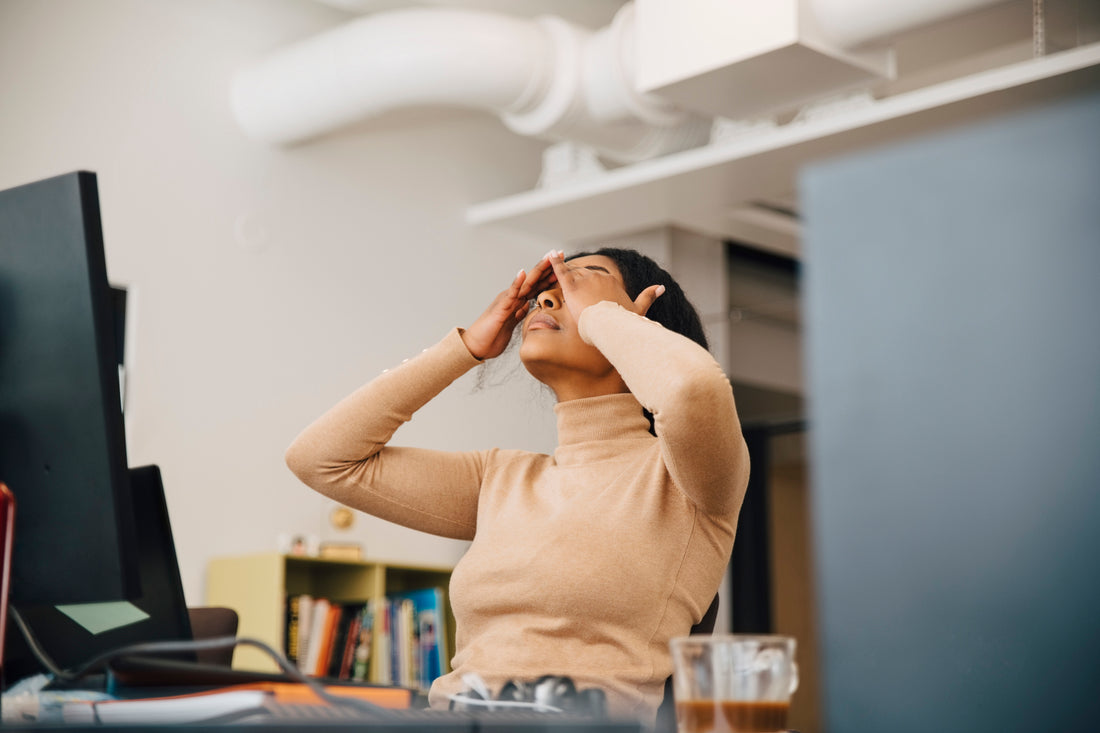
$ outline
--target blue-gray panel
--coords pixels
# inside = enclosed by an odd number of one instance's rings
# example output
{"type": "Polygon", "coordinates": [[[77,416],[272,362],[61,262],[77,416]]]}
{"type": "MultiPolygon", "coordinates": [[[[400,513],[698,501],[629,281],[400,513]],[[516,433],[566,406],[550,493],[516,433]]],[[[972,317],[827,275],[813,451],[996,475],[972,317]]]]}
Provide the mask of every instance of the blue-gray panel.
{"type": "Polygon", "coordinates": [[[1100,730],[1100,93],[1090,93],[1052,105],[899,146],[818,164],[802,173],[801,194],[806,223],[804,285],[814,531],[827,725],[832,732],[1100,730]]]}

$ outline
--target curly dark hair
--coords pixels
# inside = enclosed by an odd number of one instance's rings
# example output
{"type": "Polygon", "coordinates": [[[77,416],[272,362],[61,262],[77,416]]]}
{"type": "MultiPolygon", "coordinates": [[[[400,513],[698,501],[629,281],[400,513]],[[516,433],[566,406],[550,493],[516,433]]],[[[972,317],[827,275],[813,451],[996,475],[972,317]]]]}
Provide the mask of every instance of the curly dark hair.
{"type": "Polygon", "coordinates": [[[683,335],[705,348],[710,348],[698,313],[673,277],[649,257],[633,250],[610,247],[605,247],[591,252],[581,252],[569,255],[567,261],[579,257],[598,255],[607,257],[615,262],[622,276],[627,293],[632,300],[643,290],[650,285],[664,285],[665,291],[648,310],[646,317],[661,324],[667,328],[683,335]]]}

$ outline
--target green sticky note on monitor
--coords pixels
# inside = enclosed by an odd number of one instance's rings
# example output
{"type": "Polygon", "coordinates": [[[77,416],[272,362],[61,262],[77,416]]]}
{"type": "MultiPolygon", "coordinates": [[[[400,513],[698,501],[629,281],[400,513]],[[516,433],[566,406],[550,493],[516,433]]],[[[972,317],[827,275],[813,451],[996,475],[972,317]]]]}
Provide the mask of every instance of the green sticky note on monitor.
{"type": "Polygon", "coordinates": [[[123,601],[114,602],[62,605],[56,606],[57,610],[70,618],[91,634],[98,634],[147,619],[149,615],[131,603],[123,601]]]}

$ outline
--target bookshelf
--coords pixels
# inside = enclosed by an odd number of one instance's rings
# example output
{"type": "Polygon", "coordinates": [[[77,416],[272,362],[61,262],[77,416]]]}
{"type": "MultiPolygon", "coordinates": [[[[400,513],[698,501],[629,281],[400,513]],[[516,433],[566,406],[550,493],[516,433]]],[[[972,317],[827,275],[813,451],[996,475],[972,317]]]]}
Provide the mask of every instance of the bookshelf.
{"type": "MultiPolygon", "coordinates": [[[[416,566],[376,561],[341,560],[270,553],[248,555],[214,558],[208,566],[206,585],[206,604],[234,608],[239,616],[239,635],[260,640],[285,653],[288,598],[304,594],[342,604],[378,602],[394,594],[430,588],[448,589],[451,568],[416,566]]],[[[233,662],[235,668],[276,672],[278,666],[259,649],[242,647],[235,651],[233,662]]],[[[443,592],[447,650],[454,654],[454,617],[443,592]]],[[[373,634],[372,659],[378,656],[380,635],[373,634]]],[[[376,678],[372,669],[371,681],[385,681],[376,678]]]]}

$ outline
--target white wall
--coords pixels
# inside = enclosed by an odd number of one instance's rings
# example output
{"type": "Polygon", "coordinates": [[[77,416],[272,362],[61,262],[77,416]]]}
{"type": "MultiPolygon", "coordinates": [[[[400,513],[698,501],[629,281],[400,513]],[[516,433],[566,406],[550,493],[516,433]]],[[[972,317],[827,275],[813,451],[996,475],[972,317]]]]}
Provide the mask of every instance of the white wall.
{"type": "MultiPolygon", "coordinates": [[[[450,327],[471,321],[519,268],[530,265],[554,243],[468,229],[461,220],[465,205],[534,186],[542,144],[512,136],[493,118],[476,114],[405,113],[369,124],[370,134],[341,134],[299,149],[273,150],[248,142],[233,125],[227,104],[230,74],[240,65],[277,46],[342,21],[344,16],[309,0],[4,0],[0,5],[0,189],[83,168],[98,173],[109,276],[132,291],[128,440],[131,466],[156,462],[162,468],[188,602],[202,603],[204,569],[211,556],[275,549],[277,534],[300,532],[339,536],[324,527],[331,504],[299,484],[283,465],[283,450],[302,427],[362,381],[435,341],[450,327]]],[[[467,377],[398,434],[398,442],[445,448],[475,448],[499,445],[548,450],[554,443],[551,401],[522,370],[495,372],[506,386],[473,393],[467,377]]],[[[426,563],[453,563],[465,545],[432,538],[361,516],[342,538],[362,541],[371,557],[426,563]]]]}

